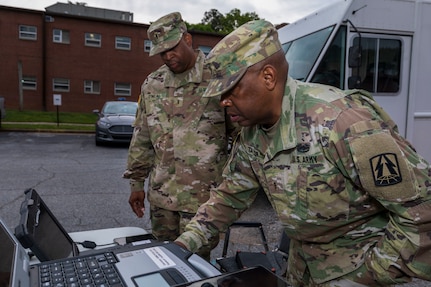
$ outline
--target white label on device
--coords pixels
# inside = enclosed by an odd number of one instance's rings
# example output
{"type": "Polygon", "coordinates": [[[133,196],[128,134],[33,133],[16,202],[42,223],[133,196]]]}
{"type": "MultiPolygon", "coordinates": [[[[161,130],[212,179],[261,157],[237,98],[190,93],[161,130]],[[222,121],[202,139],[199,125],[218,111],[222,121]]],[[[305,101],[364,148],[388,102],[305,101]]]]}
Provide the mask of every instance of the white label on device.
{"type": "Polygon", "coordinates": [[[139,241],[136,241],[131,243],[133,247],[134,246],[141,245],[151,243],[151,240],[143,240],[139,241]]]}
{"type": "Polygon", "coordinates": [[[171,267],[176,265],[174,262],[161,248],[157,247],[151,247],[153,248],[148,248],[144,249],[144,251],[160,269],[171,267]]]}

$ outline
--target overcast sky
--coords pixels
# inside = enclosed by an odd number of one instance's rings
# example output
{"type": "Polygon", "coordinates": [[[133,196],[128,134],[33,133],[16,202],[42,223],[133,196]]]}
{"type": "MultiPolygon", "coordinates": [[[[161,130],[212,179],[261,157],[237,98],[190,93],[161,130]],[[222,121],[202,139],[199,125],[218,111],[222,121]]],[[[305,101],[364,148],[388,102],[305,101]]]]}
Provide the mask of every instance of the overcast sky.
{"type": "MultiPolygon", "coordinates": [[[[131,12],[134,14],[134,22],[147,24],[170,12],[177,11],[181,13],[185,21],[193,24],[200,23],[204,15],[204,13],[212,9],[216,9],[224,15],[237,7],[242,13],[251,12],[255,12],[258,16],[271,22],[275,25],[285,22],[291,23],[313,12],[338,0],[150,0],[82,0],[80,1],[71,1],[72,3],[81,2],[86,3],[87,6],[131,12]]],[[[0,0],[0,5],[32,9],[44,11],[46,7],[50,6],[58,2],[67,3],[67,0],[0,0]]]]}

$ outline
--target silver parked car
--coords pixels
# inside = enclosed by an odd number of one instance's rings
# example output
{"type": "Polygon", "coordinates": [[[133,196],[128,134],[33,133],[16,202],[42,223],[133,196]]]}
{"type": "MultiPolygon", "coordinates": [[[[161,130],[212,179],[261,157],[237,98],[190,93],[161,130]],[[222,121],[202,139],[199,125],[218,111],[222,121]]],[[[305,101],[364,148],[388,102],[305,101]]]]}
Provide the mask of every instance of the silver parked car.
{"type": "Polygon", "coordinates": [[[93,110],[94,113],[98,114],[99,118],[96,124],[96,130],[95,141],[96,145],[100,145],[104,143],[129,143],[132,137],[133,131],[132,125],[135,119],[138,103],[129,101],[107,101],[104,105],[101,111],[97,110],[93,110]]]}

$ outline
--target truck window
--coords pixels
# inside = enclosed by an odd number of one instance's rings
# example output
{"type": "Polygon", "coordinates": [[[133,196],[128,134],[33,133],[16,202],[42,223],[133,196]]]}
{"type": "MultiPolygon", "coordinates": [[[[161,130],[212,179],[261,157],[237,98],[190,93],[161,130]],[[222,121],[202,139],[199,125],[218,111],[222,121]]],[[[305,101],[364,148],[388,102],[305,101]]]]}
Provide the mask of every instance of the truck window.
{"type": "Polygon", "coordinates": [[[306,80],[309,74],[324,46],[330,34],[334,28],[334,26],[331,26],[290,42],[286,44],[283,48],[287,50],[286,54],[286,58],[289,64],[289,75],[293,78],[299,80],[306,80]]]}
{"type": "MultiPolygon", "coordinates": [[[[399,90],[400,79],[401,45],[401,41],[397,39],[373,38],[362,37],[361,41],[362,51],[362,61],[361,66],[359,69],[359,76],[356,68],[352,69],[352,75],[361,77],[361,88],[374,93],[397,93],[399,90]]],[[[354,40],[354,44],[358,45],[359,39],[357,36],[354,40]]]]}
{"type": "Polygon", "coordinates": [[[328,48],[310,82],[325,84],[337,87],[344,90],[345,61],[346,39],[346,26],[341,26],[329,47],[328,48]]]}

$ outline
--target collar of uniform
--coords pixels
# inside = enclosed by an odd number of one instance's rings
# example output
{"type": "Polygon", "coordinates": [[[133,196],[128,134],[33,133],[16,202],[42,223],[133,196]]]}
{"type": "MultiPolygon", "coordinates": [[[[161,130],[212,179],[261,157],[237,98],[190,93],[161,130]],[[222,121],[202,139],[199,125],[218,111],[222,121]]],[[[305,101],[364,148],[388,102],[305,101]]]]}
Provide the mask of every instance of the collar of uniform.
{"type": "Polygon", "coordinates": [[[266,159],[269,160],[279,152],[285,150],[291,149],[297,147],[297,141],[295,123],[295,99],[297,88],[297,84],[292,78],[288,76],[282,103],[282,110],[278,124],[278,128],[274,137],[273,145],[269,146],[269,148],[266,154],[266,159]]]}
{"type": "Polygon", "coordinates": [[[203,68],[204,64],[205,56],[202,51],[198,50],[198,55],[195,64],[191,69],[180,74],[175,74],[167,68],[167,71],[164,84],[166,88],[172,87],[173,88],[178,88],[186,85],[190,83],[196,83],[198,84],[202,82],[203,68]]]}

